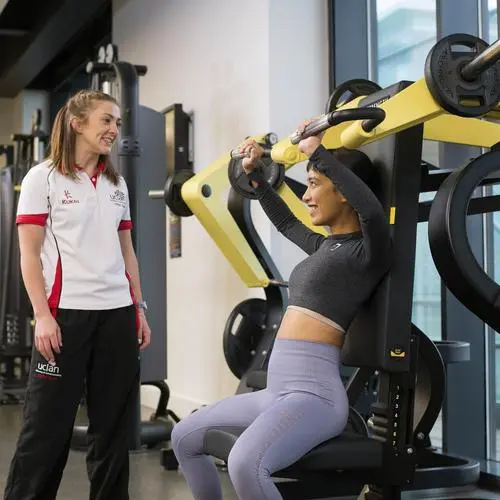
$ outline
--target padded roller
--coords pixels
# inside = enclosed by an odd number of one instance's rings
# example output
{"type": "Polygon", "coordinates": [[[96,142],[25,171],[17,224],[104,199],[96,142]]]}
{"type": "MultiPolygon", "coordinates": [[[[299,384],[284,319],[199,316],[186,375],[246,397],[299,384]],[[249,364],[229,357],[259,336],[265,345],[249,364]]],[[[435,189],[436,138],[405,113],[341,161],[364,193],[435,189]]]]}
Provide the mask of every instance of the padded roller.
{"type": "Polygon", "coordinates": [[[500,151],[495,150],[482,155],[449,175],[438,190],[431,207],[428,224],[430,248],[438,272],[451,292],[471,311],[496,331],[500,331],[500,286],[490,278],[478,264],[469,244],[466,227],[466,220],[469,202],[474,190],[486,176],[500,169],[500,151]]]}
{"type": "Polygon", "coordinates": [[[464,362],[470,361],[470,345],[468,342],[456,341],[434,341],[435,344],[439,351],[443,361],[446,364],[464,362]]]}

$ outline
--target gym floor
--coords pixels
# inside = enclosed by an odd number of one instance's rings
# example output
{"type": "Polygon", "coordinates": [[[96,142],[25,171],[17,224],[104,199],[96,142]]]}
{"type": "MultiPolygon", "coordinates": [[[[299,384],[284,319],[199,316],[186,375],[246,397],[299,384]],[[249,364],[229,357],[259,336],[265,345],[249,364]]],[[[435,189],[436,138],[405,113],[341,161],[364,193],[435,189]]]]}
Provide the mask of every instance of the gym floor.
{"type": "MultiPolygon", "coordinates": [[[[167,471],[160,464],[160,457],[158,449],[131,454],[131,471],[130,500],[192,500],[184,480],[178,471],[167,471]]],[[[18,406],[0,406],[0,491],[2,496],[10,462],[19,430],[22,407],[18,406]]],[[[88,486],[85,468],[85,452],[71,451],[59,492],[58,500],[88,500],[88,486]]],[[[500,499],[500,494],[472,488],[466,490],[442,491],[406,493],[402,496],[406,499],[440,499],[450,498],[500,499]]],[[[225,500],[238,500],[232,488],[227,473],[220,472],[225,500]]],[[[150,414],[149,410],[144,412],[144,419],[150,414]]],[[[336,500],[341,500],[338,496],[336,500]]]]}

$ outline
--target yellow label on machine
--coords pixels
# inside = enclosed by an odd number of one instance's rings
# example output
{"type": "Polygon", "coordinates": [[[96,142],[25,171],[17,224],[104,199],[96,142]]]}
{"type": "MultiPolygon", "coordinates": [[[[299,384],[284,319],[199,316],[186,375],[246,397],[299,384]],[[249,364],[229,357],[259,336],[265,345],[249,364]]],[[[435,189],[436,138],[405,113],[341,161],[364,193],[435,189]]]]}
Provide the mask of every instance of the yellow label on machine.
{"type": "Polygon", "coordinates": [[[396,348],[396,349],[390,351],[390,356],[394,358],[402,358],[406,357],[406,352],[400,348],[396,348]]]}
{"type": "Polygon", "coordinates": [[[390,206],[390,211],[389,222],[392,226],[393,225],[395,224],[396,214],[396,207],[392,206],[391,208],[390,206]]]}

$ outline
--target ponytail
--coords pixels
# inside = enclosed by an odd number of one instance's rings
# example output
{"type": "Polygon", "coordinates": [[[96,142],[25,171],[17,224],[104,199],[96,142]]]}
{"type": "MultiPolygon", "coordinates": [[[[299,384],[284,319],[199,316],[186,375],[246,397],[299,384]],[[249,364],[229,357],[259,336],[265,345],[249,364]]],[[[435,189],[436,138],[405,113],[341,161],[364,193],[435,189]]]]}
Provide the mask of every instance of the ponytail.
{"type": "Polygon", "coordinates": [[[70,122],[68,103],[65,103],[58,112],[54,121],[50,139],[49,152],[48,156],[58,171],[63,174],[75,178],[76,176],[75,169],[72,167],[74,162],[73,160],[75,152],[75,133],[72,129],[70,122]]]}

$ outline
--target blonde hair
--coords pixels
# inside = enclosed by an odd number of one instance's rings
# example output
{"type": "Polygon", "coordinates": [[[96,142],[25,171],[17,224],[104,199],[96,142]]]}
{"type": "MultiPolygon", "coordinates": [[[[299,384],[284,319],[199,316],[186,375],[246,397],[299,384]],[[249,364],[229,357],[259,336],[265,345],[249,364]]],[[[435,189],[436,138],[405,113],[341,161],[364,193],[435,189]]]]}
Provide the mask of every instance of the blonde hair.
{"type": "MultiPolygon", "coordinates": [[[[77,167],[75,160],[75,155],[76,133],[70,122],[73,117],[83,120],[87,120],[89,112],[93,109],[96,102],[111,102],[119,106],[118,102],[111,96],[100,91],[92,90],[81,90],[71,97],[58,112],[55,119],[51,134],[48,156],[57,170],[64,175],[76,178],[77,167]]],[[[100,155],[99,159],[104,165],[103,174],[116,186],[119,180],[119,174],[112,164],[108,155],[100,155]]]]}

